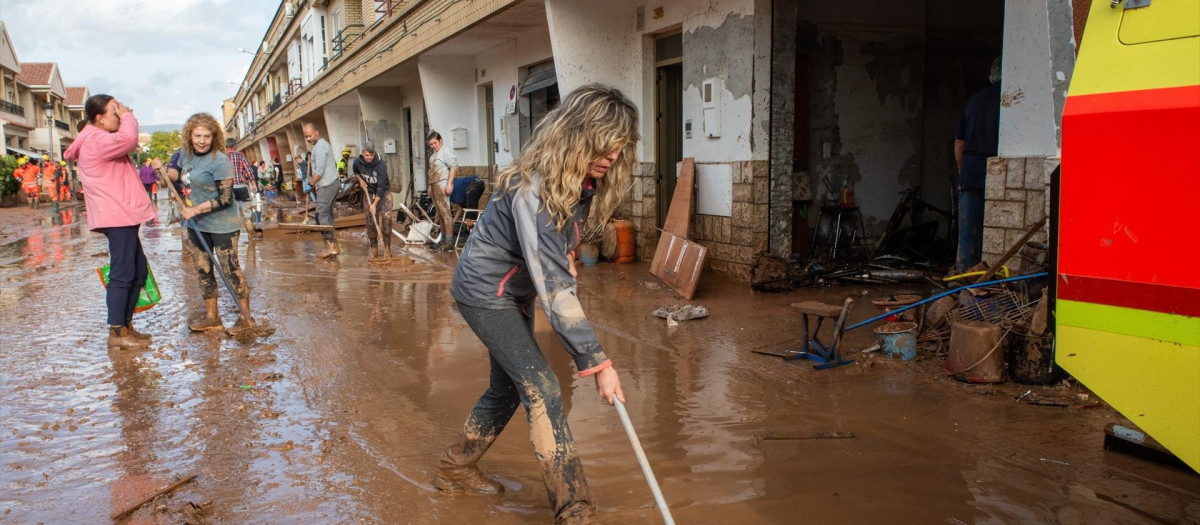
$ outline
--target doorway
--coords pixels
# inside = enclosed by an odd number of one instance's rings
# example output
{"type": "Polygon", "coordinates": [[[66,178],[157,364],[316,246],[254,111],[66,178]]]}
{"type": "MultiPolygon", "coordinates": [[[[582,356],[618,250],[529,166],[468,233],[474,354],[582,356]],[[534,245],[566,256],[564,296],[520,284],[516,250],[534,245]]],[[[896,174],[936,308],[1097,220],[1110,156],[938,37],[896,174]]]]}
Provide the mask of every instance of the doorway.
{"type": "Polygon", "coordinates": [[[657,186],[657,226],[662,227],[674,193],[677,179],[676,164],[682,160],[683,150],[682,145],[684,132],[682,118],[683,83],[682,78],[682,33],[677,31],[671,34],[658,36],[655,43],[656,55],[655,125],[656,129],[655,159],[657,186]]]}

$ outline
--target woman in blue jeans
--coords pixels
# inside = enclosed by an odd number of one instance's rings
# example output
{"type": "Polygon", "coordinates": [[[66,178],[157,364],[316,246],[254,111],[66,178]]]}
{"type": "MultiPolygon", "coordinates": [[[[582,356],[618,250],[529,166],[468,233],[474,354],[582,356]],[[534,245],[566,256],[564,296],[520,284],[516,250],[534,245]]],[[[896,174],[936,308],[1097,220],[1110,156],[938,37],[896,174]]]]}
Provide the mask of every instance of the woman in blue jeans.
{"type": "Polygon", "coordinates": [[[488,349],[491,369],[489,388],[474,406],[460,434],[441,457],[434,485],[446,492],[502,493],[502,485],[483,476],[476,465],[520,406],[525,406],[534,448],[557,523],[590,523],[595,512],[563,408],[559,382],[533,338],[533,307],[539,302],[567,352],[572,356],[581,377],[594,376],[599,394],[611,405],[614,397],[625,401],[617,373],[600,346],[577,297],[573,253],[591,208],[603,214],[617,207],[636,161],[634,150],[638,140],[636,107],[618,90],[594,84],[572,91],[539,125],[520,159],[500,173],[496,194],[469,236],[454,274],[450,290],[464,319],[488,349]]]}
{"type": "Polygon", "coordinates": [[[128,155],[137,148],[138,124],[132,110],[108,95],[96,94],[85,101],[85,120],[79,124],[79,134],[63,155],[66,160],[76,160],[83,188],[89,229],[105,235],[108,241],[110,257],[109,281],[106,294],[108,333],[107,345],[111,349],[137,349],[149,346],[150,336],[133,329],[132,318],[139,295],[148,275],[148,263],[139,238],[140,225],[155,218],[154,208],[128,155]]]}

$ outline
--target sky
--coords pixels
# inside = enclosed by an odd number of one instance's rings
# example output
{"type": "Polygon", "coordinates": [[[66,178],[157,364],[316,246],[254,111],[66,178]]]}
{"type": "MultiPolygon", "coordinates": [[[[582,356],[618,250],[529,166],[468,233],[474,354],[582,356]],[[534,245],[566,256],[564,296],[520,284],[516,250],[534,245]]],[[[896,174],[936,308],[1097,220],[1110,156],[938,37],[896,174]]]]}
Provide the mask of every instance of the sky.
{"type": "Polygon", "coordinates": [[[142,125],[182,124],[193,112],[210,112],[220,121],[222,101],[235,95],[253,57],[237,50],[241,48],[256,52],[281,0],[0,0],[0,20],[4,21],[20,62],[57,62],[65,86],[87,86],[91,94],[108,93],[133,109],[142,125]]]}

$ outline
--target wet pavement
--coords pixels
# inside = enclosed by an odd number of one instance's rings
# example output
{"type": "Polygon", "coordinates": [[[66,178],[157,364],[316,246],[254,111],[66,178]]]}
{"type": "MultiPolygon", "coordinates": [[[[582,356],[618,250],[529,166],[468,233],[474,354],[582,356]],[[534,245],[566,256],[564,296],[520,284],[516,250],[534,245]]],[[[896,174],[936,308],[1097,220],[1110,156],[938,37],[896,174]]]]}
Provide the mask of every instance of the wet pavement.
{"type": "MultiPolygon", "coordinates": [[[[519,414],[479,466],[509,489],[502,496],[440,496],[431,485],[438,454],[455,435],[487,382],[486,351],[460,318],[447,292],[454,256],[411,248],[412,264],[368,265],[363,228],[339,231],[343,254],[332,261],[314,260],[321,238],[311,234],[280,235],[241,248],[254,314],[279,328],[271,338],[246,344],[214,334],[189,334],[186,319],[203,309],[196,278],[183,262],[178,226],[144,226],[141,235],[164,301],[134,318],[136,327],[155,336],[149,351],[107,351],[103,299],[95,269],[107,262],[105,239],[86,230],[81,210],[55,216],[11,208],[0,213],[0,482],[0,523],[95,523],[183,475],[197,474],[195,481],[133,514],[127,522],[380,523],[548,523],[552,518],[523,417],[519,414]]],[[[851,366],[821,372],[750,351],[795,348],[799,317],[788,304],[809,299],[836,302],[850,294],[862,304],[891,290],[849,287],[781,294],[754,294],[743,284],[706,275],[695,300],[712,314],[671,328],[649,312],[681,301],[647,274],[647,265],[602,265],[580,269],[581,299],[621,377],[633,421],[678,523],[1195,523],[1200,521],[1200,477],[1101,450],[1103,426],[1124,419],[1110,409],[1073,410],[1017,404],[1013,398],[1029,387],[965,385],[944,379],[940,359],[927,356],[913,362],[887,361],[874,354],[851,366]],[[830,432],[854,433],[844,439],[788,439],[830,432]]],[[[542,321],[538,338],[562,383],[566,410],[601,519],[610,524],[660,521],[614,409],[600,402],[591,379],[576,378],[571,361],[542,321]]],[[[846,349],[871,345],[870,330],[848,333],[846,349]]],[[[221,290],[221,311],[227,326],[236,321],[236,307],[221,290]]],[[[1079,388],[1032,388],[1036,394],[1075,396],[1079,388]]],[[[876,313],[860,305],[854,322],[876,313]]]]}

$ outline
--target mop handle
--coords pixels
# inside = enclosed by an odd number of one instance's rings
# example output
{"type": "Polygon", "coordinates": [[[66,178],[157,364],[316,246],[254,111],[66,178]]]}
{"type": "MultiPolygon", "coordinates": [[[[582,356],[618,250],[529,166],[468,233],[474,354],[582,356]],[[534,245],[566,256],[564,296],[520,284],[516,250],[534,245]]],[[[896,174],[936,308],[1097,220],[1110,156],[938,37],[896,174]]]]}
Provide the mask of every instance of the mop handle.
{"type": "Polygon", "coordinates": [[[614,394],[613,401],[627,436],[632,446],[644,476],[652,492],[657,505],[667,525],[674,525],[674,521],[644,452],[639,439],[635,432],[624,405],[614,394]]]}
{"type": "Polygon", "coordinates": [[[208,244],[203,235],[198,228],[193,218],[186,220],[185,226],[193,229],[205,252],[208,256],[227,291],[232,296],[233,301],[244,318],[249,319],[249,313],[242,306],[239,298],[225,274],[224,268],[220,263],[214,251],[208,244]]]}

